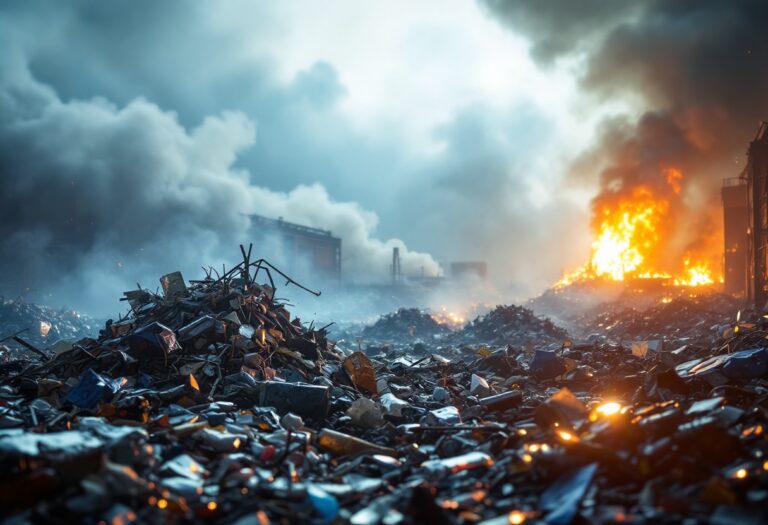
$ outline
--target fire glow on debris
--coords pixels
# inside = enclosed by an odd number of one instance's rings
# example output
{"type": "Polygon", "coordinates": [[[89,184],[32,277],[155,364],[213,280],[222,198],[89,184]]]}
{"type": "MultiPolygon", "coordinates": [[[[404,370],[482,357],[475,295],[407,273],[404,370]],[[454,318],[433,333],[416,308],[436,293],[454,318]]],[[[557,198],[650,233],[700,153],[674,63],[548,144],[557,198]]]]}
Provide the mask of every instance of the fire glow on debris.
{"type": "Polygon", "coordinates": [[[459,328],[465,324],[466,318],[462,315],[448,310],[444,305],[438,313],[431,315],[432,319],[437,323],[443,325],[447,325],[454,328],[459,328]]]}
{"type": "Polygon", "coordinates": [[[593,422],[599,419],[608,419],[622,412],[623,407],[620,403],[613,401],[609,401],[596,406],[591,411],[589,415],[589,420],[593,422]]]}
{"type": "MultiPolygon", "coordinates": [[[[653,190],[650,186],[639,185],[612,200],[603,201],[595,208],[592,227],[595,234],[588,263],[568,273],[555,284],[556,288],[576,283],[595,280],[622,281],[629,279],[666,279],[675,286],[707,286],[723,279],[715,276],[709,262],[696,258],[691,254],[686,254],[681,268],[661,268],[660,258],[670,215],[670,199],[653,190]]],[[[662,168],[661,173],[674,196],[679,195],[682,189],[683,173],[678,168],[662,168]]]]}

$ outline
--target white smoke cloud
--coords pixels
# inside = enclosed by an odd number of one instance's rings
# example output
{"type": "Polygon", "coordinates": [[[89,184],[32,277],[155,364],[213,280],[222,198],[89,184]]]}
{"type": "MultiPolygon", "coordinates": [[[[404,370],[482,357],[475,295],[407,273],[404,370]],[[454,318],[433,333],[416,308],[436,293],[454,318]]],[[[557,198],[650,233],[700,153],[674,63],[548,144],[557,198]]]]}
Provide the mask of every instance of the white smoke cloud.
{"type": "Polygon", "coordinates": [[[277,192],[251,184],[252,174],[235,166],[239,156],[257,141],[256,124],[242,112],[225,112],[207,117],[192,129],[184,127],[173,112],[166,111],[147,99],[137,98],[121,107],[103,98],[63,101],[54,90],[33,78],[20,53],[12,53],[0,62],[0,166],[4,187],[0,204],[2,254],[14,253],[16,257],[0,262],[2,273],[14,276],[13,282],[3,282],[3,293],[46,292],[54,303],[78,295],[84,306],[104,305],[140,279],[151,288],[157,276],[177,268],[196,275],[201,264],[231,263],[237,256],[237,244],[248,241],[251,214],[257,213],[330,230],[343,241],[345,277],[356,281],[384,281],[393,246],[400,246],[404,272],[436,274],[439,267],[430,255],[411,251],[398,239],[380,240],[373,236],[379,217],[352,202],[336,202],[320,184],[298,186],[290,192],[277,192]]]}

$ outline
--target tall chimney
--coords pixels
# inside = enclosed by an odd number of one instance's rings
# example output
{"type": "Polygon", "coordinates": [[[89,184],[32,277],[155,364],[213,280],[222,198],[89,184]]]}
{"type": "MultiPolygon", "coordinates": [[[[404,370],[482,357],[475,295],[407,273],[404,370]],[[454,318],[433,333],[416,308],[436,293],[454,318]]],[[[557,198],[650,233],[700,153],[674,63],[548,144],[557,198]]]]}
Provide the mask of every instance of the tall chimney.
{"type": "Polygon", "coordinates": [[[401,262],[400,258],[399,247],[393,247],[391,271],[392,271],[392,280],[393,284],[397,284],[401,279],[401,262]]]}

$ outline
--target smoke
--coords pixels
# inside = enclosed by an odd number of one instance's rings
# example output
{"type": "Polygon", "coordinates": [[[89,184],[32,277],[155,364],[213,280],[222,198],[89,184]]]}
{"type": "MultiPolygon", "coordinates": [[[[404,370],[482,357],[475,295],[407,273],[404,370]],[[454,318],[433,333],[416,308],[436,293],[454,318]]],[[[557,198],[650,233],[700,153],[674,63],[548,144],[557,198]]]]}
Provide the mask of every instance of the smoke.
{"type": "Polygon", "coordinates": [[[552,66],[569,61],[579,67],[581,84],[588,90],[593,104],[609,101],[622,101],[632,110],[604,122],[596,145],[573,165],[573,182],[599,184],[600,192],[593,202],[593,209],[642,185],[668,198],[671,204],[669,220],[670,235],[665,239],[665,255],[672,260],[689,251],[707,251],[719,260],[722,248],[712,233],[719,221],[718,186],[723,178],[737,176],[741,170],[745,148],[761,119],[768,118],[768,71],[765,67],[768,44],[768,4],[759,0],[724,2],[713,0],[655,0],[640,2],[545,0],[539,2],[484,0],[483,5],[503,22],[530,39],[532,53],[543,65],[552,66]],[[679,194],[672,192],[663,172],[672,166],[683,173],[679,194]]]}
{"type": "MultiPolygon", "coordinates": [[[[238,258],[237,243],[247,243],[251,213],[277,217],[331,230],[342,239],[346,255],[342,268],[349,278],[360,281],[385,280],[392,246],[400,247],[403,271],[435,273],[440,269],[430,255],[411,251],[397,238],[384,241],[372,237],[378,216],[351,202],[336,202],[321,185],[300,185],[284,193],[251,184],[252,174],[236,165],[239,157],[257,141],[256,123],[242,113],[227,111],[205,117],[196,127],[185,127],[174,114],[141,97],[119,106],[104,98],[62,100],[55,90],[32,76],[26,56],[8,41],[0,62],[0,172],[4,188],[0,197],[0,270],[3,294],[25,293],[55,304],[76,298],[77,306],[92,310],[114,305],[123,290],[132,288],[137,280],[152,288],[161,274],[179,269],[191,277],[199,274],[199,264],[218,265],[238,258]]],[[[270,258],[257,247],[255,256],[270,258]]]]}

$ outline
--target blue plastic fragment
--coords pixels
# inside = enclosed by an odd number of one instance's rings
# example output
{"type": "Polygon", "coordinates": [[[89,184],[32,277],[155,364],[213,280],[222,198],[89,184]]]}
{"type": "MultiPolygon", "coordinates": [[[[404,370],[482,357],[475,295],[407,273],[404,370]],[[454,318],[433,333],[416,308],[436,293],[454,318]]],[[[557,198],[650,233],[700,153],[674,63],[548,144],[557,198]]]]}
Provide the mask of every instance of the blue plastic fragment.
{"type": "Polygon", "coordinates": [[[540,500],[540,506],[546,513],[545,522],[550,525],[569,525],[576,515],[580,504],[592,480],[597,468],[597,463],[592,463],[574,472],[562,477],[543,493],[540,500]]]}
{"type": "Polygon", "coordinates": [[[728,356],[722,369],[724,375],[731,379],[754,379],[764,377],[768,372],[768,351],[764,348],[753,348],[734,353],[728,356]]]}
{"type": "Polygon", "coordinates": [[[313,485],[308,485],[307,492],[314,507],[324,523],[330,522],[337,517],[340,511],[340,505],[335,497],[323,490],[313,485]]]}
{"type": "Polygon", "coordinates": [[[554,352],[551,351],[537,350],[530,364],[530,370],[534,376],[540,379],[550,379],[558,376],[565,372],[565,367],[564,360],[554,352]]]}
{"type": "Polygon", "coordinates": [[[81,408],[88,409],[93,409],[101,401],[103,401],[120,390],[125,382],[124,378],[112,379],[97,373],[89,368],[82,375],[78,383],[67,395],[64,400],[81,408]]]}

